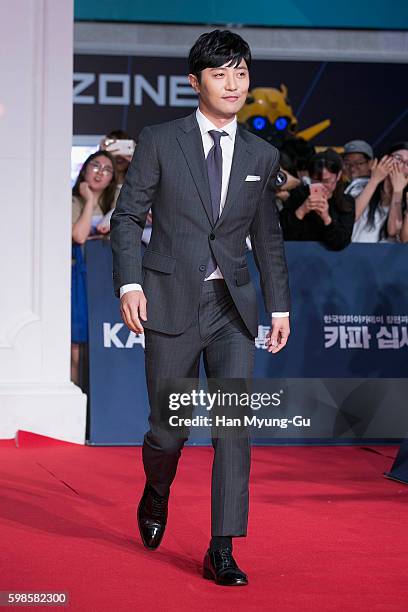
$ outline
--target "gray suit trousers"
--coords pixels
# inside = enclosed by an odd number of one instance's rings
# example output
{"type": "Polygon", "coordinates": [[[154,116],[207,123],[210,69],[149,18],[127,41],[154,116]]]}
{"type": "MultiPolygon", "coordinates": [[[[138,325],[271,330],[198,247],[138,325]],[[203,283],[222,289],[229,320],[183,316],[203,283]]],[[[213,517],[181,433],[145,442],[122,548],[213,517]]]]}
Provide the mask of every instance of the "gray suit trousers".
{"type": "MultiPolygon", "coordinates": [[[[181,451],[188,436],[188,430],[182,435],[175,435],[171,428],[163,426],[164,415],[168,413],[168,395],[173,389],[169,379],[198,379],[200,358],[202,353],[207,377],[213,379],[250,379],[253,373],[254,351],[254,341],[243,322],[234,304],[224,280],[204,281],[198,312],[191,325],[180,335],[169,335],[145,329],[145,345],[146,375],[150,405],[149,430],[144,437],[143,460],[147,481],[160,495],[166,495],[175,476],[181,451]]],[[[211,497],[211,536],[246,536],[248,515],[248,489],[250,466],[250,441],[248,432],[231,428],[227,434],[219,435],[213,427],[212,443],[214,450],[211,497]]]]}

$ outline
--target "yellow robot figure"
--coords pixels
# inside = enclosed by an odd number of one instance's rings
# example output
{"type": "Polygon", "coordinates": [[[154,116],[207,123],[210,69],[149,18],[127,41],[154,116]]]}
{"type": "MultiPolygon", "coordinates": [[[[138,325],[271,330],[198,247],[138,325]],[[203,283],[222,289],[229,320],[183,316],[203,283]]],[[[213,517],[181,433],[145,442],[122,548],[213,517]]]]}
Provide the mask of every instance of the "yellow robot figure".
{"type": "Polygon", "coordinates": [[[306,129],[297,132],[298,122],[294,114],[287,97],[288,91],[286,86],[281,84],[280,89],[274,88],[255,88],[249,92],[246,103],[238,114],[238,121],[251,131],[258,134],[271,142],[278,144],[289,135],[295,136],[308,141],[329,127],[331,121],[327,119],[306,129]]]}

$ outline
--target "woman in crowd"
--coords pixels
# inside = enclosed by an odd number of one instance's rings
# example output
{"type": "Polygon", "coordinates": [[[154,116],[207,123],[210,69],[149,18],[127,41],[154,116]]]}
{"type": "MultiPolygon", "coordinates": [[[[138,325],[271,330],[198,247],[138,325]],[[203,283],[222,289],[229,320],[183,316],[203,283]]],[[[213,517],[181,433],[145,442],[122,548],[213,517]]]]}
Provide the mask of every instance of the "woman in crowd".
{"type": "Polygon", "coordinates": [[[333,150],[329,149],[314,155],[309,162],[308,170],[312,183],[311,187],[303,184],[292,190],[280,213],[280,220],[285,240],[312,241],[319,241],[331,250],[340,250],[344,248],[350,243],[353,227],[355,211],[354,199],[350,195],[345,195],[341,179],[342,171],[342,158],[333,150]],[[315,191],[313,185],[317,183],[322,184],[315,191]]]}
{"type": "MultiPolygon", "coordinates": [[[[395,149],[393,156],[396,163],[396,168],[400,173],[401,183],[399,186],[399,190],[404,185],[401,197],[401,206],[396,210],[397,224],[401,222],[400,240],[405,243],[408,242],[408,213],[407,215],[408,199],[408,142],[399,143],[400,147],[399,149],[395,149]]],[[[390,222],[389,233],[393,231],[390,222]]],[[[394,200],[397,201],[397,195],[394,200]]]]}
{"type": "Polygon", "coordinates": [[[99,229],[99,220],[113,207],[116,188],[115,160],[110,153],[98,151],[89,156],[83,165],[72,190],[72,239],[74,243],[83,244],[92,233],[101,233],[99,229]]]}
{"type": "Polygon", "coordinates": [[[375,160],[372,167],[371,176],[365,188],[356,200],[356,219],[353,232],[352,241],[365,243],[374,242],[394,242],[399,239],[403,223],[403,216],[406,206],[405,196],[408,179],[408,142],[401,142],[391,146],[387,154],[379,161],[375,160]]]}
{"type": "Polygon", "coordinates": [[[102,218],[113,206],[116,187],[115,165],[114,160],[110,153],[98,151],[89,156],[83,165],[72,190],[72,275],[71,298],[71,379],[75,384],[79,384],[79,367],[80,345],[87,342],[88,338],[86,288],[86,270],[81,246],[92,235],[106,232],[100,225],[102,218]]]}

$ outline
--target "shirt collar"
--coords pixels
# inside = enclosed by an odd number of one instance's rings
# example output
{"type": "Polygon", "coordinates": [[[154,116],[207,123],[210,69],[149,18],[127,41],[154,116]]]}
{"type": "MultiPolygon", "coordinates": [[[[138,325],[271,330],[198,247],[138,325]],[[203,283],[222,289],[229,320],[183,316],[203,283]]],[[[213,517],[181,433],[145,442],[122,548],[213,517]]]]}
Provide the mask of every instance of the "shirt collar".
{"type": "Polygon", "coordinates": [[[197,107],[196,115],[197,121],[200,129],[201,135],[203,135],[211,130],[225,131],[228,135],[231,140],[233,140],[235,136],[237,128],[237,121],[236,117],[229,123],[222,128],[216,127],[197,107]]]}

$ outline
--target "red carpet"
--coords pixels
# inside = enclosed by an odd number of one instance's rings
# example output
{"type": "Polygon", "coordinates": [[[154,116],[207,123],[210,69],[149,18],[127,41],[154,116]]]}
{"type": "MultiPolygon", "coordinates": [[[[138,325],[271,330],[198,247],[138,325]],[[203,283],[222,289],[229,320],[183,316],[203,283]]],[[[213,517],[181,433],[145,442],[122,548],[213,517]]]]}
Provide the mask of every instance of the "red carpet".
{"type": "Polygon", "coordinates": [[[135,510],[144,482],[139,448],[91,448],[61,443],[20,432],[17,449],[13,441],[0,441],[0,531],[1,549],[0,590],[49,591],[69,591],[69,609],[77,611],[173,610],[224,610],[329,611],[406,611],[408,607],[408,486],[384,479],[381,473],[390,468],[396,448],[376,447],[376,453],[356,447],[305,447],[253,448],[249,537],[235,542],[236,557],[243,569],[249,572],[250,586],[230,590],[201,579],[200,566],[209,536],[209,504],[211,448],[185,448],[172,494],[168,528],[161,549],[152,553],[142,547],[137,533],[135,510]]]}

